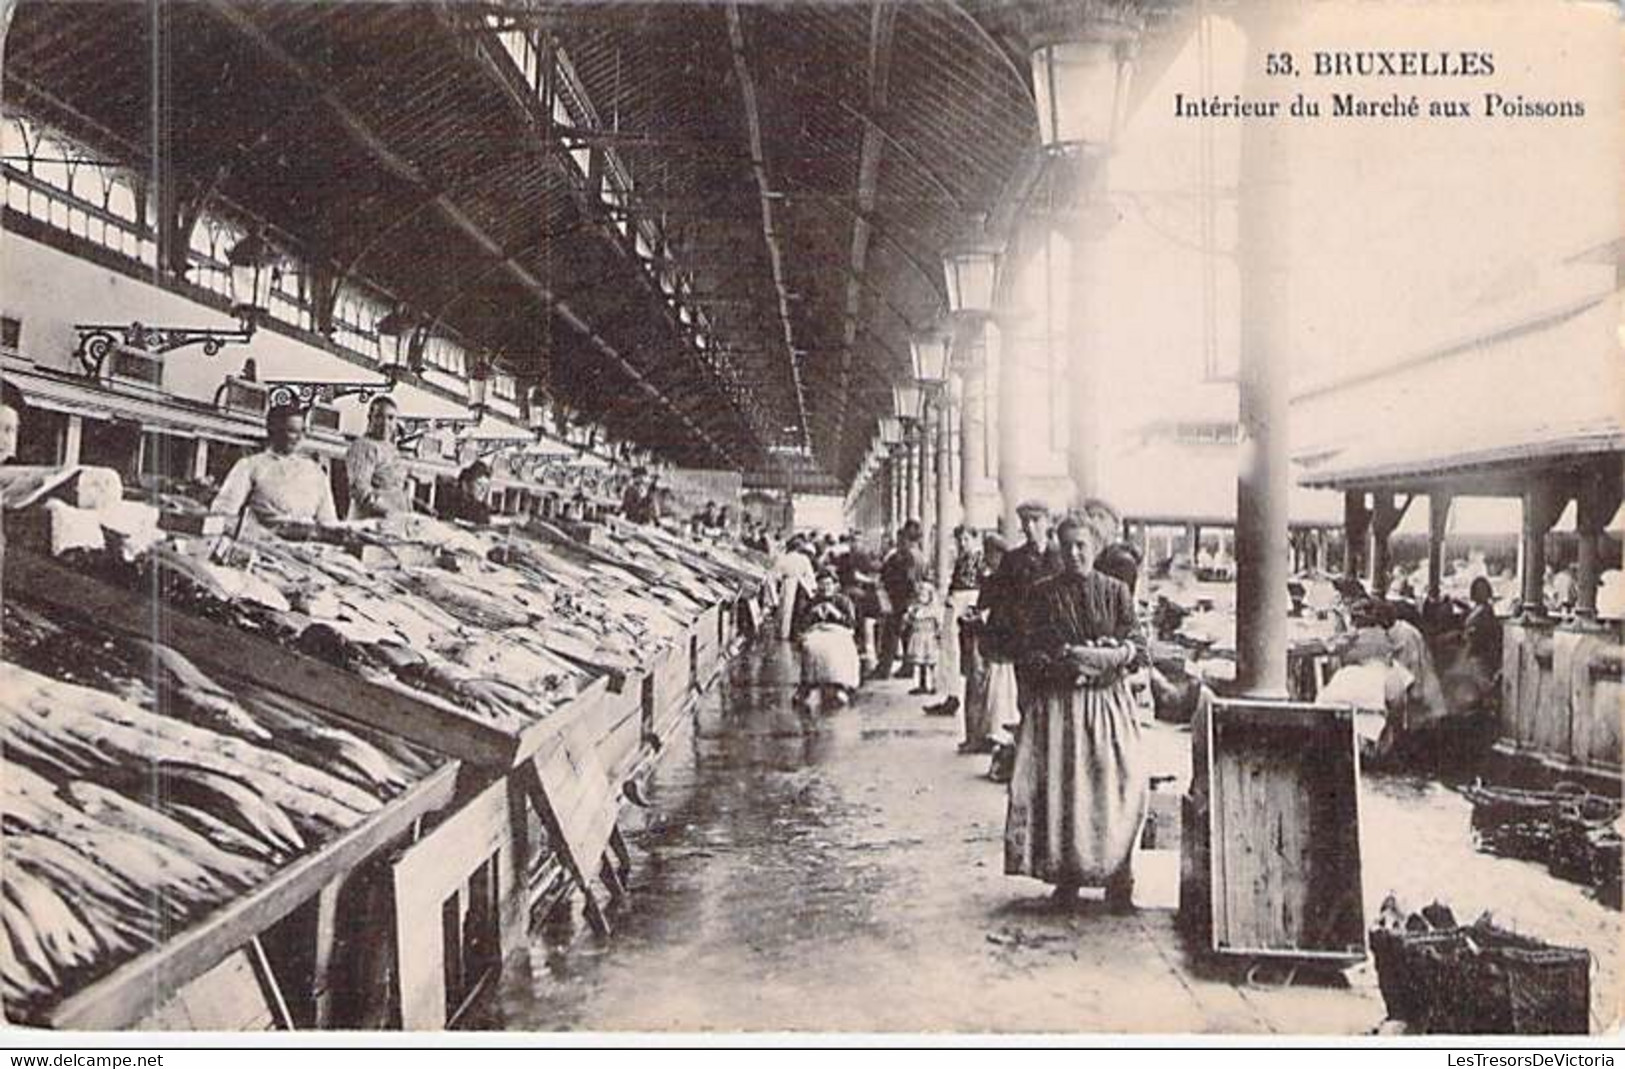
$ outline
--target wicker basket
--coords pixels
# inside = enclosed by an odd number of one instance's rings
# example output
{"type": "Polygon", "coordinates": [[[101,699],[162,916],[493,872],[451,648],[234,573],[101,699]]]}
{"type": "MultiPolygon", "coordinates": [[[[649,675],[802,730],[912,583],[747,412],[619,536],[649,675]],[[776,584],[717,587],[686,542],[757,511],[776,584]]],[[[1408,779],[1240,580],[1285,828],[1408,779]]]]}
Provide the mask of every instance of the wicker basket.
{"type": "Polygon", "coordinates": [[[1483,919],[1471,926],[1420,932],[1373,931],[1370,939],[1389,1016],[1404,1021],[1418,1032],[1446,1034],[1584,1034],[1589,1031],[1590,957],[1586,950],[1553,946],[1504,930],[1483,919]]]}

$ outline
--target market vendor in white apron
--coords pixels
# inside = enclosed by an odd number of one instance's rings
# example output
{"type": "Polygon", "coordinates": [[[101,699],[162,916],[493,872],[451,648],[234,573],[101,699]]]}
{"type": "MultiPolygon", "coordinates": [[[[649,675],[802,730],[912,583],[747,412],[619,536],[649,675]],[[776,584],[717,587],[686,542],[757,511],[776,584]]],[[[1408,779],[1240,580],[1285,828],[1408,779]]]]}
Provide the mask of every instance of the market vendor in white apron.
{"type": "Polygon", "coordinates": [[[1091,568],[1100,547],[1088,524],[1069,516],[1058,528],[1063,571],[1034,583],[1035,624],[1018,656],[1023,713],[1009,798],[1005,846],[1005,874],[1030,876],[1052,884],[1057,902],[1073,901],[1082,886],[1105,887],[1107,904],[1116,910],[1129,907],[1133,888],[1129,860],[1146,804],[1140,732],[1126,676],[1147,658],[1128,586],[1091,568]]]}
{"type": "Polygon", "coordinates": [[[412,500],[407,487],[408,467],[394,440],[399,413],[397,404],[391,397],[381,396],[374,399],[369,409],[366,434],[352,443],[346,455],[346,466],[350,499],[347,519],[372,519],[413,512],[412,500]]]}
{"type": "Polygon", "coordinates": [[[840,592],[838,578],[834,572],[826,570],[818,574],[814,593],[810,599],[803,599],[797,609],[793,635],[800,648],[800,678],[795,697],[796,704],[807,704],[815,688],[820,692],[825,707],[848,704],[860,681],[860,665],[854,635],[856,612],[851,600],[840,592]]]}
{"type": "Polygon", "coordinates": [[[233,465],[211,505],[211,512],[233,518],[232,534],[269,523],[299,523],[332,524],[338,520],[329,476],[313,458],[299,450],[305,433],[305,411],[294,404],[273,406],[266,416],[267,449],[240,459],[233,465]]]}

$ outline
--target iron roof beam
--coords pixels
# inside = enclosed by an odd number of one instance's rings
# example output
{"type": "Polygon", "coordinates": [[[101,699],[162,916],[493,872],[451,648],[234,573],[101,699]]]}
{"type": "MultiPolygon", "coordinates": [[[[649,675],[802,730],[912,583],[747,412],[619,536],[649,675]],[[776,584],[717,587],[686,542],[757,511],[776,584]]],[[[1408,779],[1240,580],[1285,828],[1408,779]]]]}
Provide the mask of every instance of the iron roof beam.
{"type": "MultiPolygon", "coordinates": [[[[361,145],[377,163],[404,183],[430,194],[432,187],[417,167],[394,150],[331,89],[325,86],[303,63],[268,35],[249,14],[226,0],[204,0],[215,15],[299,83],[309,88],[351,138],[361,145]]],[[[569,305],[553,301],[553,294],[462,209],[443,194],[432,194],[430,202],[439,215],[500,264],[505,272],[542,301],[552,306],[563,321],[590,341],[594,348],[622,369],[635,386],[670,411],[720,458],[737,464],[732,452],[718,443],[644,378],[643,374],[602,337],[569,305]]]]}
{"type": "Polygon", "coordinates": [[[812,449],[806,402],[796,352],[782,252],[774,226],[772,197],[763,142],[759,100],[749,61],[741,17],[737,4],[730,3],[726,10],[727,25],[735,72],[739,87],[751,157],[751,166],[760,194],[763,239],[768,251],[774,285],[777,292],[778,308],[804,448],[812,449]]]}
{"type": "MultiPolygon", "coordinates": [[[[870,235],[870,214],[874,211],[880,170],[887,144],[877,123],[865,123],[860,153],[856,198],[858,207],[852,230],[843,327],[843,339],[837,388],[840,400],[835,421],[834,438],[837,460],[844,441],[852,356],[857,337],[870,235]]],[[[889,0],[878,0],[871,7],[868,68],[868,111],[877,116],[885,115],[888,100],[892,47],[897,10],[889,0]]]]}

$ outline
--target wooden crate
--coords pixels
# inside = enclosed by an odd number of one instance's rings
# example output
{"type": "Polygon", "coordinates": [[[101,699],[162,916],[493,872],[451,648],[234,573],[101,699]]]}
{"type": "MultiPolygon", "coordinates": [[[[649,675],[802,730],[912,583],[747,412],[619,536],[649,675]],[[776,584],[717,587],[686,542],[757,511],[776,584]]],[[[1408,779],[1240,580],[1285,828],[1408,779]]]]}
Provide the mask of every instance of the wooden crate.
{"type": "Polygon", "coordinates": [[[1195,927],[1207,933],[1210,948],[1220,954],[1287,957],[1350,965],[1366,958],[1366,941],[1362,891],[1357,740],[1350,711],[1296,703],[1216,699],[1206,720],[1206,756],[1196,773],[1206,790],[1195,789],[1199,838],[1188,844],[1182,903],[1204,911],[1195,927]]]}

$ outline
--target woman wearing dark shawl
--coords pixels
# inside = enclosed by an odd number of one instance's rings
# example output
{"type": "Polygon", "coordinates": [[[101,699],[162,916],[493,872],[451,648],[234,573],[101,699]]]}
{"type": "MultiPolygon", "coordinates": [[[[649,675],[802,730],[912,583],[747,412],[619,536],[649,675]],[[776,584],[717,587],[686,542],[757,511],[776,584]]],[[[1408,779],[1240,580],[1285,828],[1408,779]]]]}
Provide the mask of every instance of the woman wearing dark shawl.
{"type": "Polygon", "coordinates": [[[1054,885],[1057,900],[1071,900],[1082,886],[1105,887],[1108,904],[1124,909],[1133,889],[1128,863],[1144,810],[1145,776],[1140,764],[1140,732],[1126,676],[1147,658],[1127,585],[1091,568],[1101,541],[1085,522],[1069,518],[1059,528],[1063,572],[1034,585],[1036,627],[1018,659],[1024,710],[1010,791],[1005,842],[1005,872],[1039,879],[1054,885]]]}

